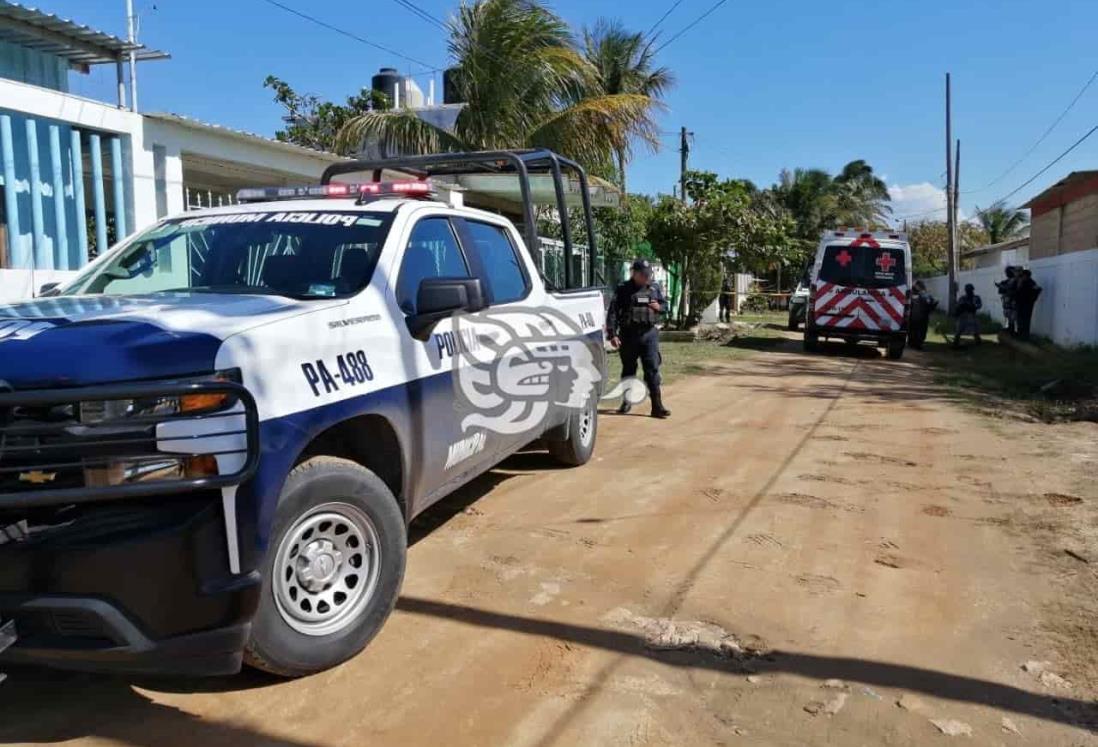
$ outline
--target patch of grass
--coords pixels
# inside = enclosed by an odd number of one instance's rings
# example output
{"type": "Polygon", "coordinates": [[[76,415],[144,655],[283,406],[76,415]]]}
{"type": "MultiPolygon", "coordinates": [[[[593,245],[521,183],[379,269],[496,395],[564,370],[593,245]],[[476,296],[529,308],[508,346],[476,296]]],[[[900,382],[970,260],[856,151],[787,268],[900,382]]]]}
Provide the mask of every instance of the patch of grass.
{"type": "MultiPolygon", "coordinates": [[[[930,328],[934,333],[950,337],[954,335],[956,328],[956,319],[944,313],[939,312],[932,315],[930,328]]],[[[1001,324],[993,319],[988,313],[978,313],[977,318],[981,336],[988,336],[996,334],[1003,328],[1001,324]]]]}
{"type": "Polygon", "coordinates": [[[935,330],[926,344],[926,361],[935,371],[936,378],[940,383],[963,392],[980,404],[1002,414],[1024,414],[1049,422],[1063,420],[1098,420],[1098,348],[1061,348],[1043,340],[1031,343],[1036,349],[1037,355],[1028,354],[1000,341],[990,332],[979,347],[967,341],[958,350],[949,346],[945,333],[935,330]]]}
{"type": "MultiPolygon", "coordinates": [[[[733,347],[717,341],[697,341],[695,342],[661,342],[660,347],[663,360],[661,372],[664,383],[669,383],[685,375],[704,373],[713,367],[744,359],[750,355],[750,351],[733,347]]],[[[608,355],[609,382],[619,381],[621,374],[621,364],[619,355],[615,351],[608,355]]],[[[643,375],[642,369],[638,366],[638,377],[643,375]]]]}

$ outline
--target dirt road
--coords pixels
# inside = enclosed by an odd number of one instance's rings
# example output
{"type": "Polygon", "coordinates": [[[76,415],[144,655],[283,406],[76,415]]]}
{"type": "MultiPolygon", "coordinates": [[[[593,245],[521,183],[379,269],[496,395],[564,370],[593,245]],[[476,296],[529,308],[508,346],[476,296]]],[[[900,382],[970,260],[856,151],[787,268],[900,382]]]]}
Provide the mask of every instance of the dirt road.
{"type": "Polygon", "coordinates": [[[922,745],[970,736],[969,744],[1097,744],[1098,715],[1089,704],[1098,689],[1096,521],[1098,496],[1087,477],[1098,460],[1098,431],[1093,424],[1053,426],[994,420],[972,413],[932,383],[916,356],[889,363],[871,351],[804,357],[793,343],[676,383],[667,396],[675,416],[666,423],[638,416],[602,418],[596,461],[578,470],[554,470],[543,455],[523,453],[417,522],[402,601],[384,631],[365,653],[336,671],[287,683],[250,673],[228,680],[161,682],[21,671],[0,688],[0,741],[146,745],[510,745],[859,744],[922,745]]]}

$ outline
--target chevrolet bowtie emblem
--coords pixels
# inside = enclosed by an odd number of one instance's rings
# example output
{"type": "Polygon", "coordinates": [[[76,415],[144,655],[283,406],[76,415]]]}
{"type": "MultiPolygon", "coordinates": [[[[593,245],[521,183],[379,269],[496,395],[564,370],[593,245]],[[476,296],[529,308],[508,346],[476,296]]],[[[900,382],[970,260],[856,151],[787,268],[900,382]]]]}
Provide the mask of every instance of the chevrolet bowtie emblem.
{"type": "Polygon", "coordinates": [[[33,471],[20,473],[18,477],[19,481],[39,485],[51,482],[56,479],[57,473],[53,472],[33,471]]]}

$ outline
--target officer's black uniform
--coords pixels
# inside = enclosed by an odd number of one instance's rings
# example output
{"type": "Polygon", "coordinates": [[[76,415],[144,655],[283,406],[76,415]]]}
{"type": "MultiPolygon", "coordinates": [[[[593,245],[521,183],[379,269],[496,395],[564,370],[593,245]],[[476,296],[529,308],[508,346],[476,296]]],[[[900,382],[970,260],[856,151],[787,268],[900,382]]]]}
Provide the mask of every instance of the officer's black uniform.
{"type": "MultiPolygon", "coordinates": [[[[660,372],[661,357],[658,342],[659,331],[655,326],[660,316],[668,311],[668,302],[659,284],[650,281],[644,285],[637,285],[631,277],[616,288],[607,313],[607,331],[610,338],[619,337],[623,379],[636,376],[638,357],[643,368],[645,381],[652,401],[652,415],[656,417],[667,417],[671,412],[663,407],[660,372]],[[660,311],[655,311],[649,305],[653,301],[659,304],[660,311]]],[[[633,270],[643,272],[650,277],[651,269],[647,262],[638,260],[633,266],[633,270]]],[[[630,409],[629,403],[623,400],[620,412],[625,413],[630,409]]]]}

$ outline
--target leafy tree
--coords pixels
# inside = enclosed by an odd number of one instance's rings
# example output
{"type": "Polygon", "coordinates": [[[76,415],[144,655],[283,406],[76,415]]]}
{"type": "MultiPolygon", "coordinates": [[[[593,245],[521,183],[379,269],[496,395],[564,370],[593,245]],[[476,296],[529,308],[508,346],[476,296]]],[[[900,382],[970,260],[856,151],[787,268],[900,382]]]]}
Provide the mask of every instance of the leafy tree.
{"type": "Polygon", "coordinates": [[[342,148],[354,150],[367,138],[376,138],[387,150],[418,153],[505,148],[547,147],[589,166],[607,163],[611,154],[628,150],[632,139],[638,136],[653,148],[658,146],[653,99],[642,93],[605,93],[600,89],[597,72],[577,49],[566,22],[536,0],[478,0],[461,6],[449,25],[449,54],[453,61],[452,80],[463,106],[451,132],[421,120],[412,110],[367,111],[348,121],[339,135],[342,148]]]}
{"type": "Polygon", "coordinates": [[[344,105],[324,101],[312,94],[298,94],[288,83],[273,75],[269,75],[264,82],[264,87],[274,90],[274,100],[286,110],[284,117],[287,127],[274,133],[277,140],[342,155],[351,155],[358,149],[339,142],[338,135],[347,123],[363,113],[388,109],[391,104],[388,97],[382,92],[363,88],[358,94],[348,97],[344,105]]]}
{"type": "Polygon", "coordinates": [[[1029,221],[1026,211],[1007,208],[1004,203],[1000,201],[983,210],[977,208],[976,217],[987,236],[989,244],[996,244],[1022,236],[1028,229],[1029,221]]]}
{"type": "MultiPolygon", "coordinates": [[[[592,27],[583,31],[583,55],[594,71],[595,95],[640,94],[649,100],[650,113],[663,108],[662,97],[674,84],[674,76],[667,68],[655,66],[652,42],[644,33],[627,31],[620,22],[601,19],[592,27]]],[[[617,181],[623,192],[626,191],[626,166],[631,156],[628,141],[616,146],[614,152],[617,181]]],[[[658,133],[653,131],[642,133],[647,140],[658,133]]]]}
{"type": "Polygon", "coordinates": [[[593,211],[599,250],[606,256],[608,261],[617,261],[634,258],[638,246],[644,242],[647,237],[648,222],[655,205],[650,197],[642,195],[624,195],[622,205],[618,208],[598,208],[593,211]]]}
{"type": "MultiPolygon", "coordinates": [[[[928,220],[909,224],[907,232],[912,251],[913,273],[918,277],[928,277],[946,273],[948,268],[948,233],[947,224],[943,221],[928,220]]],[[[959,224],[958,231],[961,252],[990,243],[987,235],[979,225],[965,221],[959,224]]]]}
{"type": "Polygon", "coordinates": [[[655,253],[664,263],[679,265],[684,281],[684,292],[681,299],[680,316],[687,325],[693,324],[719,291],[722,271],[729,265],[743,270],[760,271],[779,263],[785,263],[798,252],[798,246],[793,236],[794,222],[787,212],[773,200],[761,197],[749,182],[734,179],[720,180],[711,172],[688,172],[685,189],[692,203],[687,204],[670,197],[663,197],[653,211],[649,221],[648,234],[655,253]]]}

